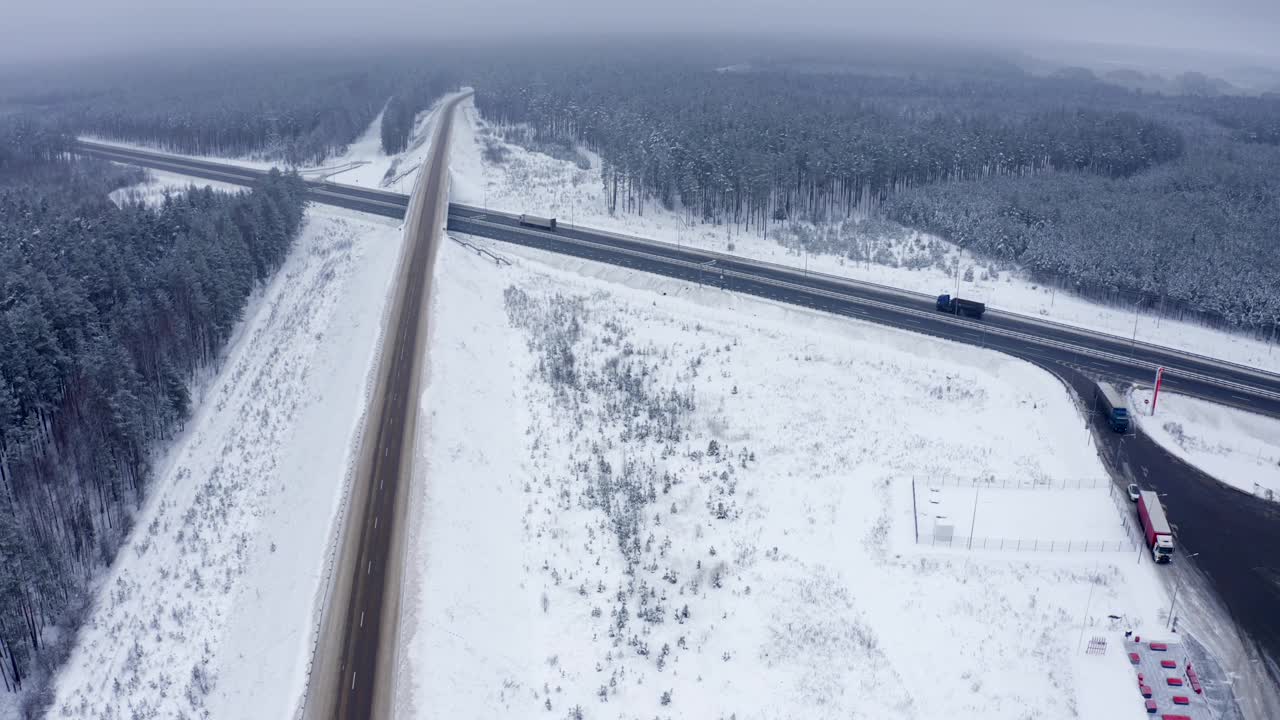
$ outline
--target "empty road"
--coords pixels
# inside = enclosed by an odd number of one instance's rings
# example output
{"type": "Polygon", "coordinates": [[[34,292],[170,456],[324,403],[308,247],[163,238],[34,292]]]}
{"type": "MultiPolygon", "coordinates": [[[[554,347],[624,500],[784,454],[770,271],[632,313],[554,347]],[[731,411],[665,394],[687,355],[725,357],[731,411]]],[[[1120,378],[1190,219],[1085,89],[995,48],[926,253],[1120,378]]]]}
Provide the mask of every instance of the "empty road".
{"type": "Polygon", "coordinates": [[[404,244],[377,370],[376,383],[370,402],[332,582],[322,620],[305,706],[307,718],[351,720],[390,717],[403,553],[404,521],[414,456],[414,436],[428,315],[429,283],[445,218],[449,137],[457,97],[441,109],[430,154],[420,174],[404,227],[404,244]]]}

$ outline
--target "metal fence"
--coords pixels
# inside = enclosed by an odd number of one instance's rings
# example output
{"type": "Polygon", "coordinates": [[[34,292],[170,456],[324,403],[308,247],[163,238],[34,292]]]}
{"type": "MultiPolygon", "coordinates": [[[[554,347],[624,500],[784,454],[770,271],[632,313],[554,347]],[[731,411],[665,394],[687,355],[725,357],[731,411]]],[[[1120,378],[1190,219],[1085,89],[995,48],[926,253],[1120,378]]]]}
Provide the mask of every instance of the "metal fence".
{"type": "Polygon", "coordinates": [[[975,537],[956,535],[933,535],[928,533],[919,535],[919,544],[937,547],[983,550],[1038,552],[1132,552],[1137,550],[1138,545],[1132,540],[1116,540],[1108,541],[1084,539],[1080,540],[1054,540],[975,537]]]}
{"type": "Polygon", "coordinates": [[[937,547],[1004,551],[1045,552],[1132,552],[1142,546],[1143,538],[1132,503],[1127,494],[1109,479],[1087,478],[1053,480],[1045,479],[998,479],[994,478],[931,480],[925,488],[918,488],[916,480],[912,477],[912,497],[916,544],[937,547]],[[952,527],[936,526],[933,532],[921,532],[917,499],[921,491],[938,490],[948,487],[984,489],[1041,490],[1106,490],[1113,501],[1126,536],[1123,540],[1008,538],[955,535],[952,527]]]}
{"type": "Polygon", "coordinates": [[[1057,490],[1082,489],[1097,489],[1114,486],[1109,478],[1091,478],[1070,479],[1032,478],[932,478],[924,482],[925,489],[941,489],[949,487],[995,489],[1057,490]]]}

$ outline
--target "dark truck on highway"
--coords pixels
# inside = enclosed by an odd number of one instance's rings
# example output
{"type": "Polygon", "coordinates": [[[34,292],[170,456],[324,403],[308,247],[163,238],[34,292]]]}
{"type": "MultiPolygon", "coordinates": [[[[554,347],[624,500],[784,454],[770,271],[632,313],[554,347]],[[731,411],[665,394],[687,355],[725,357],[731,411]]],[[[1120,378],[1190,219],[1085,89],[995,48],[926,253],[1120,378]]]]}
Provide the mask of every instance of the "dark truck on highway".
{"type": "Polygon", "coordinates": [[[964,315],[976,319],[980,319],[985,311],[985,303],[963,299],[957,297],[953,298],[950,294],[943,294],[938,296],[936,303],[937,310],[955,315],[964,315]]]}
{"type": "Polygon", "coordinates": [[[525,214],[521,214],[518,220],[519,224],[525,226],[538,227],[546,230],[555,231],[557,226],[556,218],[544,218],[525,214]]]}
{"type": "Polygon", "coordinates": [[[1116,433],[1126,433],[1129,428],[1130,419],[1128,413],[1127,404],[1122,394],[1113,386],[1108,383],[1098,382],[1095,394],[1095,408],[1102,413],[1110,428],[1116,433]]]}

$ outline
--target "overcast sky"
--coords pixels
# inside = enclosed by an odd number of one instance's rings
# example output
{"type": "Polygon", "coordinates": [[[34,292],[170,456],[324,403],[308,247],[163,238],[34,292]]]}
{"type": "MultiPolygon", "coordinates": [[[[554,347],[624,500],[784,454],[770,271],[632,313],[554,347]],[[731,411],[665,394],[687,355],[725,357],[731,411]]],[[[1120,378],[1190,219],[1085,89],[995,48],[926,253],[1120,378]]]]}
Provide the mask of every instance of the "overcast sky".
{"type": "Polygon", "coordinates": [[[1207,50],[1274,56],[1280,54],[1280,0],[635,0],[626,3],[609,0],[203,0],[7,0],[0,14],[0,60],[41,61],[54,56],[79,57],[106,52],[116,54],[152,47],[225,47],[281,42],[292,45],[328,40],[358,45],[383,37],[502,34],[522,31],[715,31],[837,34],[846,32],[908,34],[1032,46],[1043,41],[1095,42],[1207,50]]]}

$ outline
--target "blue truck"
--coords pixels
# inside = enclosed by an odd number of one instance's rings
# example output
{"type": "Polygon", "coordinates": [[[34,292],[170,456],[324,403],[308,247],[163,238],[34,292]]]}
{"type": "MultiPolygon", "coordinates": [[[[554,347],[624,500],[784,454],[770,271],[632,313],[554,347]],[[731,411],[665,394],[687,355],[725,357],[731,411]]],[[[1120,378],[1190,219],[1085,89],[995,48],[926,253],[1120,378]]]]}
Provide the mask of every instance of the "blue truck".
{"type": "Polygon", "coordinates": [[[949,294],[942,294],[937,297],[936,306],[937,310],[943,312],[954,315],[964,315],[976,319],[980,319],[985,311],[985,303],[953,297],[949,294]]]}
{"type": "Polygon", "coordinates": [[[1111,429],[1118,433],[1125,433],[1129,430],[1130,418],[1124,397],[1115,387],[1107,383],[1098,383],[1095,395],[1095,406],[1102,414],[1111,429]]]}

